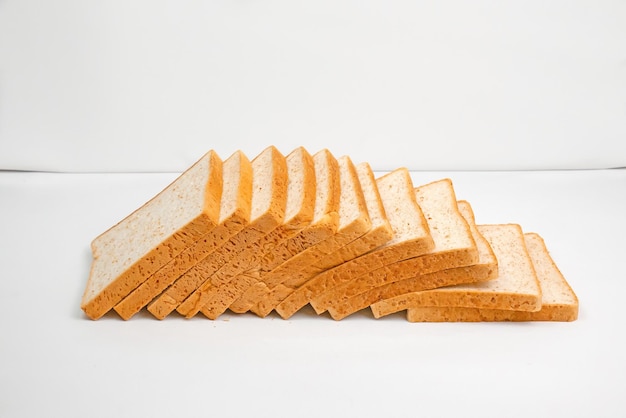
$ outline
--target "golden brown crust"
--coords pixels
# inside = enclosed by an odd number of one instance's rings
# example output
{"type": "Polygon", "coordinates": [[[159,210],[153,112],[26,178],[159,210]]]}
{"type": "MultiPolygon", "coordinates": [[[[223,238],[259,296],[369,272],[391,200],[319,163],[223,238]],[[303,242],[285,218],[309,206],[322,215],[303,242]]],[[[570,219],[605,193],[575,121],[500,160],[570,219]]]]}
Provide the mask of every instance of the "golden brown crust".
{"type": "Polygon", "coordinates": [[[487,309],[455,307],[432,307],[410,308],[407,311],[407,320],[410,322],[496,322],[509,321],[514,322],[537,321],[553,321],[566,322],[575,321],[578,317],[578,305],[552,305],[535,312],[507,310],[503,309],[487,309]]]}

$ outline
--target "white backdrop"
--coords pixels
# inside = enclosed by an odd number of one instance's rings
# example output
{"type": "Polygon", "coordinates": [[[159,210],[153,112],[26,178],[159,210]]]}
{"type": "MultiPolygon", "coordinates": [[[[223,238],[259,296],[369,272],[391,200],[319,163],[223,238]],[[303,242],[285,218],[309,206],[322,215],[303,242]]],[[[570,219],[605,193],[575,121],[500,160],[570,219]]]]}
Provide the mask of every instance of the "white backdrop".
{"type": "Polygon", "coordinates": [[[313,151],[327,146],[335,155],[350,154],[355,161],[369,161],[377,171],[403,166],[416,170],[599,168],[626,166],[626,3],[622,1],[571,2],[431,1],[262,1],[158,1],[0,0],[0,169],[68,171],[182,171],[209,149],[216,149],[224,158],[238,148],[252,156],[271,143],[286,153],[301,144],[313,151]]]}
{"type": "Polygon", "coordinates": [[[259,417],[382,416],[473,417],[626,417],[626,324],[624,266],[626,226],[626,170],[582,170],[588,168],[626,167],[626,1],[613,1],[324,1],[0,0],[0,417],[259,417]],[[271,143],[286,153],[300,145],[370,162],[377,173],[400,166],[410,167],[415,185],[450,176],[458,198],[470,201],[480,224],[512,222],[543,236],[556,262],[580,298],[580,317],[573,323],[411,324],[400,314],[376,321],[366,309],[338,323],[307,308],[288,320],[228,314],[215,321],[176,317],[157,322],[145,311],[126,323],[112,313],[97,321],[87,320],[79,306],[91,265],[90,241],[148,200],[211,147],[225,157],[238,148],[252,156],[271,143]],[[47,170],[73,173],[23,173],[10,170],[47,170]],[[80,173],[76,171],[131,171],[117,174],[80,173]]]}

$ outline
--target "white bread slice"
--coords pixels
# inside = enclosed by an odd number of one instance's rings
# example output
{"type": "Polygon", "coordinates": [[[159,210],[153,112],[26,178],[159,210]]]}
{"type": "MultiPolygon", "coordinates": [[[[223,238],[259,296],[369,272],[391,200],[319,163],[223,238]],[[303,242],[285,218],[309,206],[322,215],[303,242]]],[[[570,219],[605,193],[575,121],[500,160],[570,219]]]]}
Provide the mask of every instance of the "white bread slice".
{"type": "MultiPolygon", "coordinates": [[[[462,283],[472,283],[495,279],[497,275],[497,260],[487,240],[483,237],[475,223],[474,216],[469,203],[462,201],[458,202],[459,210],[469,226],[470,232],[475,242],[478,253],[478,262],[466,266],[447,268],[429,273],[420,273],[411,269],[405,271],[411,277],[397,281],[393,277],[388,283],[373,288],[334,305],[328,309],[332,318],[338,320],[367,307],[379,301],[401,295],[425,289],[430,289],[462,283]]],[[[421,257],[423,258],[436,256],[432,253],[421,257]]],[[[437,225],[433,225],[432,229],[437,229],[437,225]]],[[[438,239],[434,233],[436,243],[438,239]]]]}
{"type": "Polygon", "coordinates": [[[336,251],[327,255],[316,264],[289,279],[280,285],[273,289],[273,293],[280,293],[276,299],[280,301],[274,309],[285,319],[291,316],[301,308],[308,303],[308,298],[304,297],[305,292],[297,292],[305,283],[320,273],[366,253],[382,245],[393,238],[393,230],[387,218],[373,173],[368,163],[360,163],[356,168],[359,180],[365,199],[372,226],[369,232],[336,251]]]}
{"type": "Polygon", "coordinates": [[[429,231],[427,223],[421,210],[416,201],[412,182],[409,172],[404,168],[399,168],[377,179],[377,185],[386,215],[393,231],[393,238],[374,250],[325,271],[312,278],[296,291],[300,297],[306,298],[308,302],[334,287],[339,286],[370,271],[401,260],[421,255],[429,251],[435,246],[429,231]]]}
{"type": "Polygon", "coordinates": [[[257,303],[260,296],[258,289],[265,289],[264,277],[272,270],[293,256],[333,235],[337,229],[339,221],[339,208],[340,190],[338,164],[335,158],[326,150],[321,150],[313,156],[315,171],[316,193],[313,220],[310,224],[300,231],[293,237],[282,242],[264,254],[259,262],[238,279],[245,287],[241,295],[234,303],[241,308],[240,312],[245,312],[257,303]],[[256,275],[253,270],[258,270],[258,280],[252,280],[256,275]]]}
{"type": "MultiPolygon", "coordinates": [[[[481,297],[476,297],[476,304],[465,301],[461,304],[466,306],[436,306],[413,308],[408,309],[407,317],[410,322],[467,322],[490,321],[575,321],[578,316],[578,299],[552,259],[541,237],[534,233],[528,233],[524,236],[526,245],[536,273],[540,289],[540,309],[533,311],[519,309],[528,307],[511,302],[516,291],[527,292],[526,288],[534,286],[534,276],[526,275],[526,282],[516,283],[510,282],[510,288],[506,287],[501,283],[498,290],[488,289],[485,293],[485,297],[500,299],[499,303],[488,303],[481,297]],[[499,298],[501,292],[503,297],[499,298]],[[498,308],[489,308],[494,306],[498,308]]],[[[445,303],[452,304],[452,300],[445,303]]]]}
{"type": "Polygon", "coordinates": [[[280,285],[287,279],[297,279],[299,274],[306,271],[310,266],[369,232],[372,226],[367,207],[356,170],[351,160],[346,155],[338,160],[339,166],[340,188],[339,225],[335,235],[321,242],[294,256],[267,275],[264,282],[271,290],[269,294],[259,300],[256,305],[250,310],[261,317],[266,317],[282,299],[284,286],[280,285]]]}
{"type": "Polygon", "coordinates": [[[92,241],[93,260],[89,277],[80,306],[89,318],[96,319],[102,316],[151,275],[215,227],[218,220],[219,204],[222,188],[222,163],[216,152],[210,151],[147,203],[92,241]]]}
{"type": "MultiPolygon", "coordinates": [[[[344,303],[350,298],[362,293],[371,291],[377,287],[405,279],[449,268],[472,265],[478,262],[478,251],[468,224],[459,211],[457,202],[452,182],[448,179],[443,179],[416,188],[414,192],[417,200],[427,220],[430,232],[435,244],[434,248],[425,254],[395,263],[389,264],[378,269],[372,270],[319,296],[310,302],[318,313],[344,303]]],[[[333,310],[332,314],[339,318],[340,314],[333,310]]],[[[423,286],[427,287],[430,283],[424,282],[423,286]]]]}
{"type": "Polygon", "coordinates": [[[212,275],[223,266],[236,259],[240,253],[244,252],[283,222],[287,196],[287,171],[285,158],[274,146],[267,148],[252,160],[252,192],[250,218],[249,222],[226,243],[208,257],[197,264],[182,277],[189,278],[191,283],[196,287],[176,309],[181,314],[187,316],[193,316],[202,305],[203,289],[210,287],[212,275]]]}
{"type": "MultiPolygon", "coordinates": [[[[224,161],[223,168],[223,183],[222,196],[220,204],[220,211],[219,224],[210,232],[209,236],[203,238],[200,246],[209,245],[209,249],[202,256],[201,262],[216,252],[225,244],[249,222],[251,207],[252,185],[252,169],[250,161],[242,152],[237,151],[224,161]]],[[[163,292],[148,305],[148,311],[158,319],[162,319],[175,309],[197,286],[193,281],[197,276],[186,275],[191,270],[187,270],[184,274],[179,277],[163,292]]]]}

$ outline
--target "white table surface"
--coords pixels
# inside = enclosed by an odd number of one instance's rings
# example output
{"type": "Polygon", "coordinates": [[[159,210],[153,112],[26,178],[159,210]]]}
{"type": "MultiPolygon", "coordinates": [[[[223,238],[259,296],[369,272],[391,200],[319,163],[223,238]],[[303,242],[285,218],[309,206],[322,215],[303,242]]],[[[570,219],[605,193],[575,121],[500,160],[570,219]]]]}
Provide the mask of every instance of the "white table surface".
{"type": "Polygon", "coordinates": [[[626,170],[622,170],[517,172],[413,172],[416,185],[446,176],[453,179],[458,198],[472,202],[479,223],[516,223],[543,236],[553,256],[580,299],[580,319],[571,323],[410,324],[401,313],[376,321],[367,310],[337,322],[306,309],[286,321],[273,314],[263,320],[252,315],[225,315],[213,322],[201,317],[188,320],[175,316],[159,322],[143,312],[126,323],[112,313],[97,321],[86,319],[79,307],[90,264],[89,241],[156,194],[178,174],[71,174],[0,172],[0,417],[220,416],[299,417],[342,416],[430,416],[531,417],[535,416],[604,417],[626,416],[626,333],[624,301],[626,286],[623,264],[626,254],[626,170]]]}

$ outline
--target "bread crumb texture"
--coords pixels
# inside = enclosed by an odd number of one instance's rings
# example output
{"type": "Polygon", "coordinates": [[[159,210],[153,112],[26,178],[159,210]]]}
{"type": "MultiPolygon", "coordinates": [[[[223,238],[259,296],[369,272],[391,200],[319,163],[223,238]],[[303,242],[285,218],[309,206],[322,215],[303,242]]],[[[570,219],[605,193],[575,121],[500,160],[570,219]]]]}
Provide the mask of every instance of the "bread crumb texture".
{"type": "Polygon", "coordinates": [[[311,153],[301,146],[284,154],[272,145],[253,158],[238,150],[223,161],[215,151],[209,151],[157,195],[91,241],[92,261],[80,306],[88,319],[96,320],[112,310],[126,321],[142,310],[161,320],[171,315],[215,320],[226,312],[264,317],[274,312],[283,319],[296,318],[299,311],[309,304],[318,315],[338,321],[367,308],[376,319],[403,311],[409,323],[430,322],[576,321],[580,302],[539,233],[526,231],[524,225],[477,223],[470,200],[460,200],[450,177],[427,183],[413,183],[419,176],[402,167],[377,176],[368,162],[354,162],[346,155],[335,157],[327,148],[311,153]]]}

